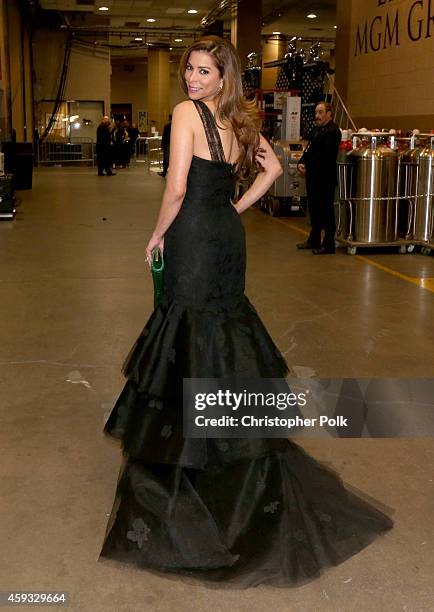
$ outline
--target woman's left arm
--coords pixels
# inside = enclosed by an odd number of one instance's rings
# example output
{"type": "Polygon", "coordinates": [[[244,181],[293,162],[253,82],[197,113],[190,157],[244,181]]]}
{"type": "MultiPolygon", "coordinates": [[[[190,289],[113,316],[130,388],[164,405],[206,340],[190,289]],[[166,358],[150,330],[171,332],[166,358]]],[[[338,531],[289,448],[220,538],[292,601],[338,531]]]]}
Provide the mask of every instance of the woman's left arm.
{"type": "Polygon", "coordinates": [[[251,186],[237,202],[234,206],[239,214],[243,212],[263,196],[274,182],[283,172],[281,165],[270,145],[264,137],[260,133],[260,147],[255,158],[258,163],[262,166],[263,171],[259,173],[251,186]]]}
{"type": "Polygon", "coordinates": [[[159,214],[155,228],[146,249],[146,258],[150,266],[153,249],[157,248],[164,249],[164,235],[178,214],[186,192],[187,178],[193,155],[193,132],[189,118],[191,110],[191,102],[187,101],[177,105],[173,111],[170,150],[169,169],[166,186],[163,196],[159,214]]]}

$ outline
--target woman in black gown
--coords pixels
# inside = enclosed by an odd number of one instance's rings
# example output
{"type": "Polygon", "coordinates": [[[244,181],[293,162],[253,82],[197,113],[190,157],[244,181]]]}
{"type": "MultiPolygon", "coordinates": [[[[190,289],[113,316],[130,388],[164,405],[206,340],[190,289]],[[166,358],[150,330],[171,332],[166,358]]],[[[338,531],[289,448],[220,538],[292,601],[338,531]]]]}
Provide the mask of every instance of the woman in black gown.
{"type": "Polygon", "coordinates": [[[242,587],[264,583],[282,586],[298,585],[319,575],[322,568],[343,562],[392,526],[390,518],[346,489],[337,475],[305,453],[299,446],[285,439],[184,439],[182,425],[182,378],[212,378],[237,377],[279,378],[287,376],[287,365],[244,293],[245,237],[239,215],[264,194],[282,171],[270,146],[260,134],[256,109],[242,97],[239,61],[233,45],[216,37],[205,37],[186,51],[180,65],[181,84],[190,99],[176,106],[173,114],[170,163],[168,179],[156,228],[147,247],[147,258],[156,246],[164,250],[166,269],[164,302],[155,309],[127,359],[124,370],[128,380],[106,424],[104,432],[122,440],[125,459],[101,556],[149,568],[242,587]],[[248,174],[256,163],[262,167],[250,189],[233,205],[235,177],[248,174]]]}

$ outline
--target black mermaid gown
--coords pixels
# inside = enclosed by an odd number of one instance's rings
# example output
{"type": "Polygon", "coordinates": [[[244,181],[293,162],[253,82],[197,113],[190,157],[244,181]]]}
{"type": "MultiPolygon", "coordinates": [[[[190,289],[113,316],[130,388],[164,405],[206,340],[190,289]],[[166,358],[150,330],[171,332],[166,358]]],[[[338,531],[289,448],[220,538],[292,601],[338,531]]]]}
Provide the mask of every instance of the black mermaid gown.
{"type": "Polygon", "coordinates": [[[184,377],[248,377],[277,378],[286,376],[288,367],[244,293],[245,241],[243,225],[231,202],[234,190],[233,167],[226,162],[214,118],[204,102],[194,102],[206,130],[212,161],[193,156],[186,193],[180,212],[165,236],[166,292],[163,304],[155,309],[127,359],[124,370],[128,380],[106,424],[104,432],[122,440],[125,458],[101,556],[151,569],[181,574],[243,588],[263,583],[284,586],[298,585],[319,575],[322,568],[338,564],[368,545],[376,536],[393,526],[388,516],[345,488],[336,474],[310,457],[297,445],[285,439],[184,439],[182,433],[182,382],[184,377]]]}

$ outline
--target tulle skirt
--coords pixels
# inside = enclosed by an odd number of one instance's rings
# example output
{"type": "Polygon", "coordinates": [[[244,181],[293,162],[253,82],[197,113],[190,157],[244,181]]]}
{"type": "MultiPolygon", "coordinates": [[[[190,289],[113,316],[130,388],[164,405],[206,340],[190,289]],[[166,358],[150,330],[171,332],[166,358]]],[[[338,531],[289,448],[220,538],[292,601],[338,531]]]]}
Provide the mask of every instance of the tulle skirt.
{"type": "Polygon", "coordinates": [[[343,562],[392,527],[392,521],[379,505],[346,488],[337,474],[311,457],[296,444],[285,439],[185,439],[182,434],[182,377],[221,377],[230,376],[285,377],[287,366],[250,302],[244,296],[227,307],[219,305],[202,310],[166,303],[156,309],[129,355],[124,370],[128,380],[105,426],[105,433],[121,440],[125,458],[101,556],[146,569],[185,576],[220,585],[242,588],[263,584],[295,586],[317,577],[323,569],[343,562]]]}

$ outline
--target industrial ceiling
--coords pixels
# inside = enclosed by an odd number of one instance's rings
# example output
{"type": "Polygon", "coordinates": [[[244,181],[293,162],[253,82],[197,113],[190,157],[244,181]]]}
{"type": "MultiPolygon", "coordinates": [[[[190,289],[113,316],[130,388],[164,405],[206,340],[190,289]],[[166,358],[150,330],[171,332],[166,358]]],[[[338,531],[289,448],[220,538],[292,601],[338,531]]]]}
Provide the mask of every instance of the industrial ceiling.
{"type": "MultiPolygon", "coordinates": [[[[162,45],[171,47],[174,54],[183,49],[203,32],[203,28],[216,20],[222,21],[225,30],[230,31],[231,14],[237,4],[248,3],[249,0],[73,0],[39,0],[43,15],[52,16],[57,14],[59,27],[72,31],[76,37],[90,41],[96,44],[110,44],[113,58],[145,56],[149,45],[162,45]]],[[[336,0],[288,0],[283,2],[275,0],[262,0],[263,37],[274,36],[276,31],[284,35],[301,37],[308,42],[319,39],[332,46],[336,35],[335,21],[336,0]]]]}

